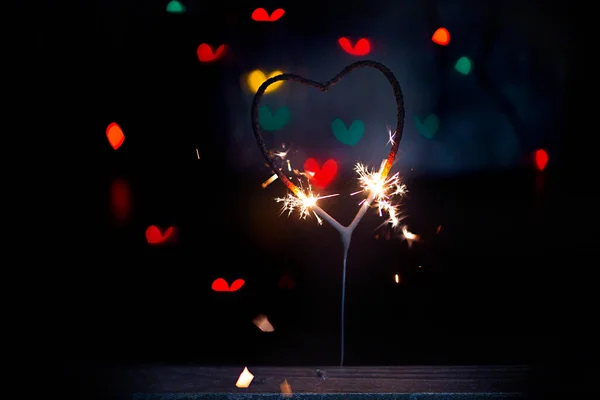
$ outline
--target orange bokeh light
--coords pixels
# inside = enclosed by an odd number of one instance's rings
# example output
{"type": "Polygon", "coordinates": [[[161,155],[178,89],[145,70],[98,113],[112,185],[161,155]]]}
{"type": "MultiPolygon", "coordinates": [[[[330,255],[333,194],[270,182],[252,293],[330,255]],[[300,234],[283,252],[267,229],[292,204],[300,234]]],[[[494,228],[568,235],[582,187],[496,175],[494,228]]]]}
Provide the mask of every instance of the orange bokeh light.
{"type": "Polygon", "coordinates": [[[113,123],[109,124],[106,130],[106,135],[110,145],[116,150],[122,145],[125,139],[125,135],[120,127],[117,123],[113,122],[113,123]]]}
{"type": "Polygon", "coordinates": [[[450,40],[450,35],[449,31],[445,28],[441,27],[436,30],[432,36],[432,41],[437,44],[443,46],[445,46],[449,44],[450,40]]]}

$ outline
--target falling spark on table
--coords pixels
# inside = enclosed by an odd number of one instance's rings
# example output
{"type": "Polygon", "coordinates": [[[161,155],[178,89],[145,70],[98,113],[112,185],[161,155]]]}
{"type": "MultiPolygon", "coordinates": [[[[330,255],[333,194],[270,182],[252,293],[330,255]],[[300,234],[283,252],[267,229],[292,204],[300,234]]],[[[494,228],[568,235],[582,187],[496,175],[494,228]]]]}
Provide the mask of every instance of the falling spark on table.
{"type": "Polygon", "coordinates": [[[235,385],[239,388],[248,388],[254,377],[254,375],[250,373],[247,367],[246,366],[240,375],[235,385]]]}
{"type": "MultiPolygon", "coordinates": [[[[374,195],[373,204],[378,210],[378,215],[383,216],[384,211],[388,216],[387,222],[393,227],[397,227],[399,223],[404,217],[399,217],[399,205],[393,202],[393,198],[398,195],[402,196],[407,192],[406,185],[402,184],[398,173],[386,179],[381,179],[381,174],[387,160],[383,160],[378,171],[369,171],[368,167],[360,163],[356,163],[355,170],[358,175],[358,179],[362,190],[350,194],[355,195],[364,191],[374,195]]],[[[365,199],[358,204],[364,204],[365,199]]]]}
{"type": "Polygon", "coordinates": [[[288,383],[287,379],[283,379],[285,380],[281,383],[280,388],[282,396],[287,397],[291,397],[293,396],[290,384],[288,383]]]}

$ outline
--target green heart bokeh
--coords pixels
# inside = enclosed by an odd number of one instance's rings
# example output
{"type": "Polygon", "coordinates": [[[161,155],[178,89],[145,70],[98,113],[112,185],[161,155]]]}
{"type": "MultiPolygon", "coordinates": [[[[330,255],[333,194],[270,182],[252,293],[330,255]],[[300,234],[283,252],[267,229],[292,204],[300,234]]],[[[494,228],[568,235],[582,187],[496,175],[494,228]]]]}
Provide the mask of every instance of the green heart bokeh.
{"type": "Polygon", "coordinates": [[[185,6],[178,1],[176,0],[172,0],[167,4],[166,11],[170,13],[182,13],[186,11],[186,10],[185,6]]]}
{"type": "Polygon", "coordinates": [[[287,107],[283,106],[276,110],[274,116],[268,106],[264,105],[259,108],[259,122],[262,128],[267,131],[276,131],[280,129],[289,121],[290,117],[290,112],[287,107]]]}
{"type": "Polygon", "coordinates": [[[361,120],[354,120],[348,130],[344,122],[340,119],[336,119],[332,122],[331,127],[334,135],[338,140],[344,144],[352,146],[356,145],[362,137],[365,129],[364,124],[361,120]]]}
{"type": "Polygon", "coordinates": [[[414,123],[418,131],[425,137],[429,139],[433,138],[437,132],[439,128],[439,121],[438,117],[434,114],[429,114],[422,123],[417,116],[414,116],[414,123]]]}
{"type": "Polygon", "coordinates": [[[468,75],[472,67],[472,66],[471,62],[469,58],[465,56],[464,56],[460,58],[459,58],[456,63],[454,69],[455,67],[455,70],[464,75],[468,75]]]}

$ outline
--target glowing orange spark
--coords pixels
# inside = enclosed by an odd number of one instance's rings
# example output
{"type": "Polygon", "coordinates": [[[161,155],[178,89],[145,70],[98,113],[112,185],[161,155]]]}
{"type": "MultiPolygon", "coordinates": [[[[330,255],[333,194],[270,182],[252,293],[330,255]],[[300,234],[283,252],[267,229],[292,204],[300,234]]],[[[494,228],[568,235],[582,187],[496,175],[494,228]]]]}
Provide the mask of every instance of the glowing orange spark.
{"type": "Polygon", "coordinates": [[[263,181],[262,185],[261,185],[263,189],[270,185],[273,182],[278,178],[278,175],[276,174],[274,174],[264,182],[263,181]]]}
{"type": "Polygon", "coordinates": [[[252,321],[261,331],[266,332],[272,332],[274,331],[274,327],[272,325],[268,320],[266,316],[262,315],[259,315],[252,321]]]}
{"type": "Polygon", "coordinates": [[[280,386],[280,388],[282,396],[287,397],[291,397],[293,396],[292,392],[291,387],[287,381],[287,379],[284,379],[284,381],[280,386]]]}
{"type": "Polygon", "coordinates": [[[247,367],[246,366],[240,375],[235,385],[239,388],[248,388],[250,384],[254,377],[254,375],[250,373],[247,367]]]}

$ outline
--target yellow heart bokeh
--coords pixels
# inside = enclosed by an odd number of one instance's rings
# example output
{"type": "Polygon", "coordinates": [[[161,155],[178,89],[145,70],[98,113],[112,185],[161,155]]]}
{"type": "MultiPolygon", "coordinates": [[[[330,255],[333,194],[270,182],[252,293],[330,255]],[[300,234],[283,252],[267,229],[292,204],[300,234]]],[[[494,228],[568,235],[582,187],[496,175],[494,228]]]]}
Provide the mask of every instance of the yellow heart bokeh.
{"type": "MultiPolygon", "coordinates": [[[[253,71],[248,75],[247,82],[250,89],[253,93],[257,93],[258,88],[268,79],[284,73],[278,70],[274,71],[270,74],[268,78],[266,76],[262,71],[257,69],[253,71]]],[[[280,81],[270,85],[263,93],[269,93],[274,91],[278,89],[285,81],[280,81]]]]}

